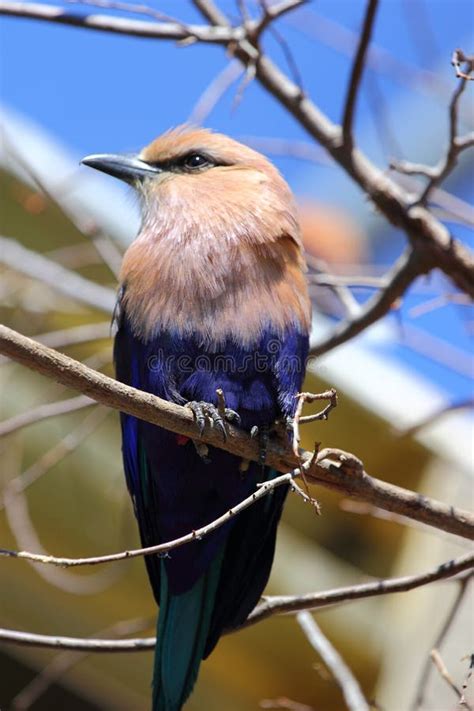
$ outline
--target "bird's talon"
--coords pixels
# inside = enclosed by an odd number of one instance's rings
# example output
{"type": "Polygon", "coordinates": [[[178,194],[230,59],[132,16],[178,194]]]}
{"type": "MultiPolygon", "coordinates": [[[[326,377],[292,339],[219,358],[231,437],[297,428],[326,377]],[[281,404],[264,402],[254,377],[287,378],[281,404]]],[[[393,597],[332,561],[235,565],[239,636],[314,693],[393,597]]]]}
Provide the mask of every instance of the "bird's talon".
{"type": "MultiPolygon", "coordinates": [[[[196,423],[198,427],[200,436],[202,437],[206,423],[206,419],[208,420],[211,428],[214,428],[221,433],[224,441],[227,439],[227,434],[225,422],[218,410],[212,403],[191,401],[185,405],[193,412],[196,423]]],[[[234,413],[230,409],[229,413],[234,413]]],[[[237,413],[233,414],[238,417],[237,413]]],[[[227,417],[227,409],[226,411],[226,419],[227,417]]]]}
{"type": "Polygon", "coordinates": [[[259,465],[264,466],[266,461],[267,449],[269,438],[269,427],[264,425],[259,431],[259,465]]]}
{"type": "Polygon", "coordinates": [[[250,433],[251,438],[256,438],[259,433],[259,427],[256,425],[255,425],[251,428],[250,433]]]}
{"type": "Polygon", "coordinates": [[[234,423],[239,426],[241,425],[241,418],[239,414],[235,411],[229,408],[225,408],[225,418],[227,422],[234,423]]]}

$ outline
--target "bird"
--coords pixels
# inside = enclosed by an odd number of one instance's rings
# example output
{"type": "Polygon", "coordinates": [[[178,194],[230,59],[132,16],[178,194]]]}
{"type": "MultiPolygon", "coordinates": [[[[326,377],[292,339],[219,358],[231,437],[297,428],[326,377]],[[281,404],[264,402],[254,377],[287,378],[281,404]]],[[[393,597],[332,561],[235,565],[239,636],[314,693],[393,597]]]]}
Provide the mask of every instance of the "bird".
{"type": "MultiPolygon", "coordinates": [[[[264,440],[276,421],[291,423],[303,381],[308,348],[311,313],[295,200],[288,185],[275,166],[259,152],[223,134],[185,124],[166,131],[137,154],[94,154],[83,159],[82,163],[128,183],[138,194],[142,218],[138,233],[123,257],[115,319],[114,356],[117,380],[191,409],[197,424],[196,438],[187,438],[121,412],[122,452],[127,485],[132,499],[142,544],[148,546],[170,541],[210,523],[256,490],[258,483],[272,480],[278,474],[264,463],[264,440]],[[205,426],[214,426],[225,438],[228,421],[262,438],[262,462],[245,462],[221,448],[203,446],[198,439],[205,426]],[[219,403],[218,390],[225,399],[225,418],[219,403]]],[[[170,551],[165,557],[147,556],[145,561],[152,590],[159,608],[152,688],[152,711],[180,711],[194,688],[201,661],[209,656],[224,631],[238,628],[257,604],[269,578],[273,560],[277,527],[289,486],[281,486],[206,536],[170,551]]]]}

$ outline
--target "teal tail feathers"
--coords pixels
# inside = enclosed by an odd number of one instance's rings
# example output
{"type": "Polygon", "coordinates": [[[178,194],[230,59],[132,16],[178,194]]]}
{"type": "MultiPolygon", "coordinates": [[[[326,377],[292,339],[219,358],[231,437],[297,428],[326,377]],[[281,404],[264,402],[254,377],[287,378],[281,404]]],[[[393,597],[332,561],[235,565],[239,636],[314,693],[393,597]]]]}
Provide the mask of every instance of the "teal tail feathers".
{"type": "Polygon", "coordinates": [[[191,693],[196,680],[208,637],[214,607],[217,588],[220,576],[223,552],[216,557],[208,570],[195,584],[191,589],[181,595],[170,595],[168,588],[167,576],[163,560],[161,566],[160,610],[157,628],[157,645],[155,650],[153,684],[153,711],[179,711],[191,693]]]}

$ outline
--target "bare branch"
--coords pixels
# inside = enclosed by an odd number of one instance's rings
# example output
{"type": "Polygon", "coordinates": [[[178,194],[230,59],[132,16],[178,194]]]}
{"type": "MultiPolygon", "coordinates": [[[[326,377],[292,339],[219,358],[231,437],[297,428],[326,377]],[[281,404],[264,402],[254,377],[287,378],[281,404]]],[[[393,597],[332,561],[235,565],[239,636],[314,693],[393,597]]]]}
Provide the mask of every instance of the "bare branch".
{"type": "Polygon", "coordinates": [[[145,15],[161,21],[178,24],[180,26],[185,28],[187,27],[173,17],[171,17],[147,5],[124,2],[116,0],[66,0],[67,3],[73,5],[83,5],[102,8],[103,9],[114,10],[136,14],[145,15]]]}
{"type": "Polygon", "coordinates": [[[305,704],[302,704],[286,697],[280,697],[273,699],[262,699],[259,704],[259,707],[263,709],[280,709],[286,711],[315,711],[315,709],[305,704]]]}
{"type": "Polygon", "coordinates": [[[234,30],[230,27],[211,27],[199,25],[183,25],[182,23],[162,22],[153,22],[115,17],[107,15],[82,15],[73,13],[57,6],[30,2],[12,2],[8,0],[3,0],[0,4],[0,14],[28,18],[73,26],[96,31],[103,31],[140,37],[144,38],[182,41],[191,39],[213,44],[224,44],[241,39],[243,35],[242,30],[238,28],[234,30]]]}
{"type": "Polygon", "coordinates": [[[458,136],[458,118],[460,97],[466,88],[468,77],[461,74],[460,80],[452,96],[449,107],[449,127],[448,146],[445,155],[436,166],[432,166],[404,161],[392,161],[390,167],[399,172],[409,175],[417,175],[429,178],[427,183],[417,200],[417,204],[425,204],[430,196],[433,190],[445,180],[456,166],[461,152],[468,148],[474,146],[474,131],[462,137],[458,136]]]}
{"type": "Polygon", "coordinates": [[[96,565],[150,555],[163,555],[171,550],[204,537],[224,524],[231,518],[250,506],[276,488],[282,485],[291,485],[292,479],[299,474],[295,471],[275,478],[270,481],[260,484],[254,493],[213,521],[206,525],[170,542],[133,550],[124,551],[114,554],[84,558],[69,558],[33,553],[25,551],[13,551],[0,548],[0,556],[19,558],[38,563],[63,567],[75,567],[96,565]]]}
{"type": "Polygon", "coordinates": [[[118,277],[122,255],[115,244],[99,227],[83,205],[73,211],[66,203],[64,199],[64,191],[57,187],[48,186],[43,179],[39,176],[30,163],[14,145],[3,130],[2,139],[7,152],[23,169],[43,195],[48,199],[51,204],[56,206],[60,211],[93,246],[97,254],[115,277],[118,277]]]}
{"type": "MultiPolygon", "coordinates": [[[[118,565],[100,570],[87,575],[78,575],[66,570],[44,566],[37,566],[30,562],[36,573],[48,583],[64,592],[76,595],[95,595],[109,588],[127,573],[127,568],[118,565]]],[[[21,547],[31,548],[46,556],[46,552],[42,546],[30,515],[27,500],[23,491],[10,487],[5,493],[4,497],[6,518],[17,545],[21,547]]]]}
{"type": "Polygon", "coordinates": [[[334,165],[323,149],[319,146],[307,141],[291,140],[284,138],[248,135],[242,135],[238,137],[240,141],[258,150],[266,153],[308,161],[320,165],[334,165]]]}
{"type": "Polygon", "coordinates": [[[295,456],[298,457],[300,442],[300,434],[299,425],[315,421],[327,419],[331,410],[337,406],[337,394],[335,389],[332,388],[321,393],[316,393],[302,392],[297,395],[298,401],[293,420],[293,437],[292,446],[295,456]],[[326,400],[330,402],[319,412],[308,416],[302,416],[302,412],[305,402],[311,403],[322,400],[326,400]]]}
{"type": "Polygon", "coordinates": [[[369,711],[370,707],[363,695],[362,691],[358,682],[353,675],[351,671],[337,651],[325,636],[320,629],[310,612],[306,611],[302,611],[297,614],[297,621],[309,642],[322,659],[340,688],[344,697],[347,708],[351,711],[369,711]]]}
{"type": "Polygon", "coordinates": [[[328,273],[328,264],[323,260],[307,253],[305,256],[308,266],[318,272],[317,274],[309,274],[307,278],[310,283],[327,285],[337,297],[344,308],[348,317],[352,318],[360,314],[360,305],[354,297],[347,284],[345,284],[336,277],[328,273]],[[318,281],[321,277],[323,281],[318,281]]]}
{"type": "Polygon", "coordinates": [[[461,78],[457,88],[453,94],[449,108],[449,137],[448,148],[444,157],[437,168],[435,174],[430,179],[419,199],[420,204],[424,204],[428,199],[432,190],[446,179],[456,165],[458,160],[459,154],[465,149],[474,145],[474,132],[462,138],[458,138],[458,109],[460,98],[466,87],[467,81],[465,78],[461,78]]]}
{"type": "Polygon", "coordinates": [[[319,356],[349,340],[364,330],[390,311],[399,299],[418,276],[426,271],[427,267],[416,251],[409,249],[398,259],[384,279],[385,286],[381,289],[363,305],[359,313],[352,318],[341,322],[327,338],[313,346],[310,355],[319,356]]]}
{"type": "Polygon", "coordinates": [[[463,409],[472,409],[474,406],[474,398],[466,398],[444,406],[438,409],[423,419],[410,427],[398,432],[400,436],[412,436],[421,430],[436,422],[446,414],[463,409]]]}
{"type": "Polygon", "coordinates": [[[373,29],[375,17],[378,6],[378,0],[368,0],[362,31],[360,35],[359,42],[354,61],[348,86],[343,118],[342,127],[342,133],[343,143],[346,149],[352,150],[353,142],[353,120],[356,102],[359,89],[366,60],[366,56],[373,29]]]}
{"type": "Polygon", "coordinates": [[[68,297],[104,312],[112,313],[116,300],[116,296],[113,290],[91,281],[78,274],[67,269],[44,256],[26,248],[16,241],[10,238],[0,236],[0,262],[13,269],[33,279],[39,279],[44,283],[68,297]]]}
{"type": "MultiPolygon", "coordinates": [[[[436,668],[441,676],[447,683],[453,691],[459,700],[462,698],[462,693],[459,687],[457,686],[449,672],[441,656],[441,655],[437,649],[432,649],[430,653],[430,658],[436,668]]],[[[472,707],[465,701],[463,705],[468,711],[472,711],[472,707]]]]}
{"type": "MultiPolygon", "coordinates": [[[[31,369],[85,394],[100,403],[199,441],[200,437],[190,410],[147,393],[135,389],[95,371],[67,356],[46,347],[0,324],[0,352],[31,369]]],[[[455,509],[451,506],[371,477],[359,466],[354,466],[355,456],[331,450],[325,458],[318,457],[317,461],[313,461],[312,453],[304,452],[299,455],[308,468],[305,473],[309,481],[331,488],[355,498],[410,517],[449,532],[468,538],[474,538],[474,516],[468,512],[455,509]]],[[[245,460],[258,462],[260,455],[258,443],[248,434],[229,424],[227,441],[223,442],[220,434],[214,428],[206,428],[201,439],[208,444],[229,451],[245,460]]],[[[288,444],[269,442],[266,461],[269,466],[280,472],[288,472],[299,466],[288,444]]]]}
{"type": "MultiPolygon", "coordinates": [[[[467,593],[471,576],[468,576],[459,582],[459,589],[457,594],[445,620],[434,642],[433,649],[436,650],[440,648],[447,637],[461,605],[467,593]]],[[[427,686],[429,679],[431,667],[430,661],[431,657],[429,657],[424,666],[417,687],[415,698],[410,711],[416,711],[422,707],[427,686]]]]}
{"type": "MultiPolygon", "coordinates": [[[[35,701],[42,696],[51,685],[64,676],[66,672],[77,664],[87,655],[87,651],[81,652],[70,650],[57,655],[34,677],[21,690],[11,701],[11,711],[22,711],[30,708],[35,701]]],[[[121,621],[106,628],[92,637],[100,637],[104,635],[120,636],[134,634],[144,631],[150,626],[150,620],[141,618],[121,621]]]]}
{"type": "Polygon", "coordinates": [[[0,423],[0,438],[11,434],[23,428],[49,418],[71,413],[96,404],[94,400],[83,395],[72,398],[42,405],[36,408],[24,412],[0,423]]]}
{"type": "Polygon", "coordinates": [[[0,629],[0,642],[6,643],[10,643],[22,646],[28,646],[68,650],[82,651],[90,653],[95,652],[104,652],[108,653],[123,652],[133,652],[150,651],[154,649],[156,641],[156,637],[148,638],[140,638],[120,640],[114,639],[101,639],[73,638],[69,637],[37,634],[14,630],[6,629],[0,629]]]}
{"type": "Polygon", "coordinates": [[[444,293],[446,294],[441,294],[410,309],[408,313],[410,317],[415,318],[447,305],[450,304],[464,305],[469,306],[473,303],[472,299],[468,295],[460,293],[444,293]]]}
{"type": "Polygon", "coordinates": [[[10,497],[23,491],[35,482],[73,451],[91,434],[95,431],[100,423],[109,413],[104,408],[98,408],[85,417],[81,423],[34,462],[20,475],[12,479],[7,483],[3,492],[3,502],[0,498],[0,511],[5,507],[10,497]]]}
{"type": "Polygon", "coordinates": [[[470,654],[468,657],[469,661],[469,665],[467,674],[463,682],[462,687],[462,696],[460,700],[460,706],[466,705],[466,691],[472,678],[474,666],[474,654],[470,654]]]}
{"type": "Polygon", "coordinates": [[[243,625],[243,628],[261,621],[275,614],[295,613],[301,610],[312,610],[359,599],[394,593],[406,592],[442,579],[450,578],[467,570],[471,571],[474,567],[474,553],[471,552],[442,564],[429,572],[410,576],[380,580],[318,593],[310,593],[298,596],[279,596],[267,597],[264,602],[257,606],[243,625]]]}
{"type": "MultiPolygon", "coordinates": [[[[450,561],[427,573],[399,578],[387,579],[364,584],[296,597],[268,597],[265,602],[258,606],[243,625],[233,632],[256,623],[269,617],[273,614],[292,613],[307,609],[315,609],[363,598],[408,591],[439,580],[451,577],[474,567],[474,553],[450,561]]],[[[49,635],[41,635],[9,629],[0,629],[0,642],[37,647],[56,648],[90,652],[127,652],[153,650],[156,641],[155,637],[149,638],[122,640],[75,638],[49,635]]]]}
{"type": "Polygon", "coordinates": [[[467,80],[474,80],[474,76],[473,72],[474,66],[474,55],[466,55],[462,50],[458,48],[453,53],[451,60],[451,62],[455,69],[456,77],[467,80]],[[465,72],[462,68],[463,63],[467,65],[467,69],[465,72]]]}
{"type": "Polygon", "coordinates": [[[339,504],[340,510],[348,513],[365,516],[369,515],[377,519],[390,522],[432,535],[434,534],[470,550],[472,545],[468,542],[458,538],[452,538],[451,535],[443,531],[433,529],[420,522],[402,515],[387,511],[372,505],[347,499],[342,499],[339,504]]]}
{"type": "Polygon", "coordinates": [[[63,348],[98,340],[108,340],[111,336],[111,327],[110,320],[98,323],[88,323],[83,325],[40,334],[34,337],[37,341],[52,348],[63,348]]]}
{"type": "Polygon", "coordinates": [[[188,122],[192,124],[202,124],[207,118],[221,98],[242,73],[242,68],[239,62],[234,61],[225,65],[224,69],[214,78],[201,95],[188,118],[188,122]]]}

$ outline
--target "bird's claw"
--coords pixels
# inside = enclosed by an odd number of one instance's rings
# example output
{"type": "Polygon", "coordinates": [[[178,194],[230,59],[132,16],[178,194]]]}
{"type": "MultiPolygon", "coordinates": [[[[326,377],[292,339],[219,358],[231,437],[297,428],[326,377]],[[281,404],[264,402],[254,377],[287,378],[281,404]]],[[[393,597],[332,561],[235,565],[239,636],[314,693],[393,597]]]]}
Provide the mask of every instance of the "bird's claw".
{"type": "Polygon", "coordinates": [[[251,429],[250,434],[252,438],[258,437],[259,445],[259,458],[258,462],[261,466],[265,465],[268,443],[270,436],[270,429],[268,425],[264,425],[260,427],[254,425],[251,429]]]}
{"type": "Polygon", "coordinates": [[[225,408],[225,420],[230,423],[236,424],[238,426],[242,425],[241,424],[241,418],[238,412],[235,411],[229,408],[225,408]]]}
{"type": "Polygon", "coordinates": [[[190,401],[186,405],[193,413],[201,437],[203,436],[207,418],[210,422],[211,426],[221,433],[224,441],[226,441],[227,437],[226,422],[231,422],[239,425],[241,421],[239,414],[230,408],[225,408],[224,417],[222,416],[217,407],[210,403],[202,401],[190,401]]]}

